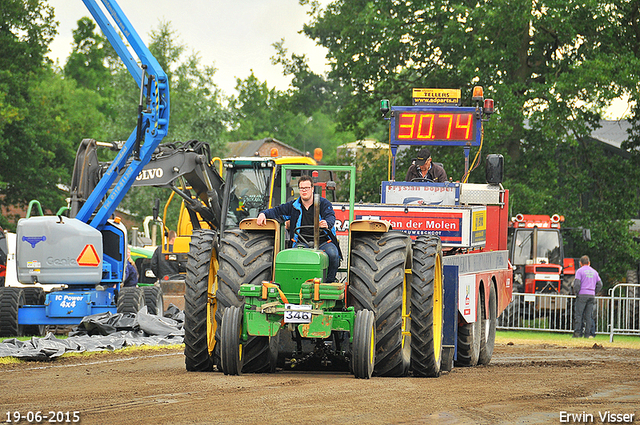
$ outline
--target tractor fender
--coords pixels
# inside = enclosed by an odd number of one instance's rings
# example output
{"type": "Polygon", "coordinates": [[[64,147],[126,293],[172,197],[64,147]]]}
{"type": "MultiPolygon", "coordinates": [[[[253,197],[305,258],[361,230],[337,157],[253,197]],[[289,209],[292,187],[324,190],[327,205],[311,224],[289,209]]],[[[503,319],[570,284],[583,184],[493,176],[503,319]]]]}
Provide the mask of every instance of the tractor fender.
{"type": "Polygon", "coordinates": [[[385,220],[370,219],[364,220],[365,219],[354,220],[354,221],[350,223],[349,228],[350,232],[364,232],[385,233],[391,230],[391,223],[385,220]]]}

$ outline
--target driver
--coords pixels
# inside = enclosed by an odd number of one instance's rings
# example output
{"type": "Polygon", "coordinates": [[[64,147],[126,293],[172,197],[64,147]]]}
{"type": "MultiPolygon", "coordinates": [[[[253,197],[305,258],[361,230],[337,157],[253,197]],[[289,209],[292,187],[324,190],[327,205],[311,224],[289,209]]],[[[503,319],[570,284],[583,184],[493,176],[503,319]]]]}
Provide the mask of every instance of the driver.
{"type": "Polygon", "coordinates": [[[428,148],[423,148],[418,153],[418,155],[413,164],[408,169],[405,181],[410,182],[415,179],[427,179],[436,182],[447,182],[447,175],[444,169],[441,165],[432,162],[431,154],[428,148]]]}
{"type": "MultiPolygon", "coordinates": [[[[266,218],[275,219],[290,220],[294,229],[301,226],[309,226],[300,229],[301,237],[312,244],[314,239],[313,228],[314,223],[313,208],[313,179],[307,175],[302,175],[298,182],[300,197],[279,206],[261,211],[257,218],[257,224],[261,226],[266,224],[266,218]]],[[[320,211],[319,218],[319,227],[327,231],[320,231],[320,244],[319,249],[323,251],[328,255],[329,263],[327,274],[327,282],[334,282],[339,265],[342,256],[334,228],[335,220],[335,215],[332,204],[326,199],[321,196],[319,207],[320,211]]],[[[294,246],[311,247],[303,240],[299,240],[298,234],[294,233],[294,246]]]]}

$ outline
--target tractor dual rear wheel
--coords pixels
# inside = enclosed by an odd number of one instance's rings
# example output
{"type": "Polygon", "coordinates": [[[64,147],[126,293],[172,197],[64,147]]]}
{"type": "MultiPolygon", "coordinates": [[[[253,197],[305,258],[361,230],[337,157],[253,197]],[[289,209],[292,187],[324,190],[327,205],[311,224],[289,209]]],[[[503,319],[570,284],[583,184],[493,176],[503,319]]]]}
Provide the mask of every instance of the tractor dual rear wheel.
{"type": "Polygon", "coordinates": [[[410,289],[405,271],[411,268],[411,239],[404,233],[395,231],[384,233],[354,233],[352,245],[349,284],[349,295],[350,305],[354,306],[356,311],[367,309],[374,313],[376,326],[375,374],[379,376],[405,376],[408,372],[410,364],[411,348],[410,323],[409,313],[410,305],[410,289]]]}
{"type": "Polygon", "coordinates": [[[216,331],[211,329],[211,324],[215,325],[213,318],[215,305],[211,305],[209,301],[209,293],[215,293],[214,282],[217,264],[214,246],[216,235],[214,231],[206,229],[196,229],[192,233],[186,268],[187,272],[185,282],[185,321],[184,326],[185,334],[184,338],[185,348],[185,363],[187,371],[212,371],[214,362],[214,346],[215,342],[211,335],[216,331]]]}
{"type": "Polygon", "coordinates": [[[411,288],[411,369],[415,376],[438,377],[441,370],[444,296],[443,287],[442,250],[440,238],[432,235],[417,236],[413,246],[413,254],[411,288]]]}
{"type": "MultiPolygon", "coordinates": [[[[241,307],[244,303],[238,294],[241,284],[261,285],[263,281],[268,281],[272,279],[273,256],[275,244],[275,235],[270,232],[256,231],[246,232],[240,229],[232,229],[224,232],[220,245],[216,295],[217,305],[215,316],[219,330],[222,320],[222,316],[227,308],[234,306],[241,307]]],[[[278,354],[278,338],[274,338],[249,336],[243,348],[243,372],[255,372],[259,373],[275,371],[275,364],[278,354]]],[[[216,331],[216,341],[220,342],[220,332],[216,331]]]]}

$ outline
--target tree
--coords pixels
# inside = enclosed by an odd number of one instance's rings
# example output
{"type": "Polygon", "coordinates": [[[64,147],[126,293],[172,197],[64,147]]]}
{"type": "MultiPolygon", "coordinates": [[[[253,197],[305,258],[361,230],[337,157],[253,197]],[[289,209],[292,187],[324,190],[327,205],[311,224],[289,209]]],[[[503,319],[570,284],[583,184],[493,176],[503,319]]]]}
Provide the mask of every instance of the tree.
{"type": "MultiPolygon", "coordinates": [[[[72,167],[74,147],[82,133],[99,128],[102,121],[101,114],[97,111],[98,99],[90,93],[78,87],[72,80],[66,81],[52,71],[50,61],[44,57],[55,31],[52,8],[39,1],[4,1],[2,7],[4,22],[0,29],[0,205],[10,205],[25,206],[31,199],[40,198],[44,208],[53,211],[63,205],[65,195],[56,185],[69,183],[69,171],[72,167]]],[[[1,217],[2,225],[13,228],[6,217],[1,217]]]]}
{"type": "Polygon", "coordinates": [[[111,73],[107,65],[107,56],[115,55],[115,51],[102,35],[96,32],[96,25],[92,19],[87,17],[84,17],[77,21],[78,27],[73,30],[74,45],[71,53],[67,60],[64,70],[65,77],[73,78],[82,87],[96,91],[105,97],[108,97],[106,90],[111,87],[110,81],[111,73]]]}
{"type": "MultiPolygon", "coordinates": [[[[603,190],[602,171],[606,174],[607,187],[638,185],[637,175],[623,171],[633,166],[626,159],[610,161],[589,140],[589,135],[599,124],[601,113],[611,100],[624,93],[638,93],[638,2],[589,0],[578,2],[570,0],[500,2],[453,0],[402,2],[378,2],[363,0],[336,0],[324,10],[316,9],[313,20],[303,29],[307,35],[329,49],[328,58],[332,64],[331,77],[352,90],[353,95],[340,112],[340,122],[361,137],[372,128],[371,121],[380,98],[389,98],[394,105],[410,104],[411,87],[461,87],[464,98],[470,98],[472,85],[481,84],[496,101],[498,114],[485,127],[484,152],[502,152],[506,160],[506,187],[510,188],[514,208],[532,209],[518,212],[534,213],[543,208],[556,208],[570,219],[572,226],[585,225],[596,230],[622,226],[640,210],[638,194],[603,190]],[[593,202],[583,203],[590,196],[593,202]]],[[[597,245],[612,247],[610,252],[590,252],[596,265],[601,261],[611,279],[622,275],[631,258],[639,254],[627,243],[631,238],[627,231],[623,243],[616,245],[614,238],[625,232],[605,232],[586,247],[593,251],[597,245]]],[[[481,163],[470,181],[482,182],[483,168],[481,163]]],[[[445,159],[449,152],[438,152],[445,159]]]]}

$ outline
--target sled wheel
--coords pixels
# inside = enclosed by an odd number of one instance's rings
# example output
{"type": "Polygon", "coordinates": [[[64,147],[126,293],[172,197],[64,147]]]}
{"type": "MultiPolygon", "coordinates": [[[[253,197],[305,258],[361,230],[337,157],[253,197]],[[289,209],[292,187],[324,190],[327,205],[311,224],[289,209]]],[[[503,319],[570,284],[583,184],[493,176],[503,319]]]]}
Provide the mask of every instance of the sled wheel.
{"type": "Polygon", "coordinates": [[[458,328],[458,352],[456,365],[465,367],[470,366],[477,366],[479,358],[482,334],[482,312],[481,301],[477,299],[476,314],[476,321],[472,323],[465,323],[458,328]]]}
{"type": "Polygon", "coordinates": [[[443,347],[442,354],[440,370],[445,372],[449,372],[452,370],[454,362],[454,357],[455,351],[454,347],[443,347]]]}
{"type": "Polygon", "coordinates": [[[493,353],[495,345],[495,341],[497,321],[496,313],[497,309],[496,289],[491,281],[489,295],[489,314],[486,315],[484,299],[482,303],[483,316],[482,319],[482,334],[479,358],[477,363],[485,365],[490,363],[493,353]]]}

